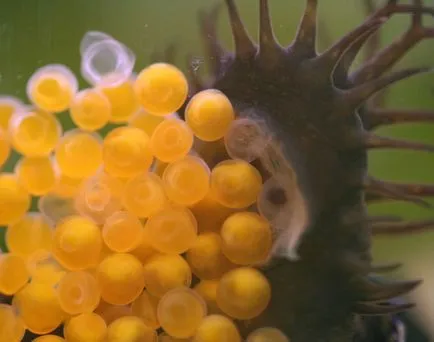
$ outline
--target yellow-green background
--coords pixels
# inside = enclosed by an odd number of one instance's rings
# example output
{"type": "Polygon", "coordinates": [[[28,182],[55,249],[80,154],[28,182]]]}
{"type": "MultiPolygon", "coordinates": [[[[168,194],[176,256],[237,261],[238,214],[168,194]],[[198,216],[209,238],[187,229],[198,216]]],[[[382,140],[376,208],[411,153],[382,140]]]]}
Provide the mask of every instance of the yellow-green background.
{"type": "MultiPolygon", "coordinates": [[[[137,55],[137,71],[148,63],[150,54],[156,50],[162,50],[168,44],[175,42],[179,49],[178,66],[185,69],[185,56],[187,52],[199,58],[203,56],[196,18],[198,10],[212,5],[214,0],[0,0],[0,94],[8,94],[25,99],[25,89],[26,81],[35,69],[49,63],[62,63],[68,65],[78,74],[80,58],[78,48],[81,37],[89,30],[104,31],[118,39],[131,48],[137,55]]],[[[416,293],[422,297],[421,310],[434,305],[433,283],[434,273],[434,232],[410,236],[375,239],[374,246],[374,257],[380,261],[402,261],[407,264],[403,272],[428,279],[416,293]]],[[[393,180],[425,182],[434,182],[434,156],[424,153],[386,151],[370,153],[370,170],[375,175],[393,180]]],[[[324,37],[329,36],[333,40],[359,23],[363,17],[363,0],[320,0],[320,15],[323,27],[327,27],[327,34],[320,32],[320,49],[325,48],[324,37]]],[[[415,77],[392,87],[387,100],[387,106],[396,106],[404,108],[434,109],[434,79],[433,74],[415,77]]],[[[276,34],[283,45],[292,40],[305,0],[270,0],[276,34]]],[[[382,129],[381,133],[434,143],[434,125],[418,124],[382,129]]],[[[411,204],[376,204],[372,212],[399,214],[407,218],[418,219],[434,216],[434,210],[421,209],[411,204]]],[[[400,66],[413,65],[434,65],[434,43],[426,40],[404,58],[400,66]]],[[[409,26],[409,15],[399,15],[381,29],[383,44],[389,42],[409,26]]],[[[258,13],[257,0],[238,0],[239,5],[246,24],[256,38],[258,13]]],[[[232,43],[226,13],[222,14],[219,29],[223,42],[230,48],[232,43]]],[[[434,317],[424,313],[424,318],[434,322],[434,317]]],[[[434,6],[434,0],[425,0],[425,4],[434,6]]],[[[434,21],[426,17],[426,23],[434,25],[434,21]]],[[[200,65],[199,72],[206,70],[206,66],[200,65]]]]}

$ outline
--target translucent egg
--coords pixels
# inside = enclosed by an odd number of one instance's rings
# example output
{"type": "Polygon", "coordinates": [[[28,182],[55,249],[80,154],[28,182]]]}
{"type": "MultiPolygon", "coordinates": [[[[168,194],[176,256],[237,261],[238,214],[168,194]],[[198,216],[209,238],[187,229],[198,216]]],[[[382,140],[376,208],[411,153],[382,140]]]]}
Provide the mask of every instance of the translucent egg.
{"type": "Polygon", "coordinates": [[[113,214],[107,218],[102,229],[102,236],[105,243],[112,251],[119,252],[128,252],[134,250],[141,242],[143,238],[143,225],[137,217],[128,212],[121,211],[113,214]]]}
{"type": "Polygon", "coordinates": [[[157,311],[158,319],[165,332],[174,337],[179,338],[185,338],[192,337],[206,315],[207,314],[206,305],[202,298],[194,291],[186,287],[182,287],[171,290],[162,297],[159,303],[157,311]]]}
{"type": "Polygon", "coordinates": [[[18,181],[16,175],[9,173],[0,173],[0,226],[3,226],[11,224],[19,220],[27,212],[30,207],[31,201],[30,195],[18,181]]]}
{"type": "Polygon", "coordinates": [[[246,320],[254,318],[260,315],[267,307],[271,298],[271,287],[264,275],[254,268],[243,267],[227,272],[220,280],[217,290],[217,303],[220,309],[226,314],[232,318],[246,320]]]}
{"type": "Polygon", "coordinates": [[[166,193],[169,199],[175,203],[186,206],[191,206],[203,199],[209,191],[209,187],[210,171],[206,164],[200,158],[192,156],[187,156],[179,160],[170,164],[166,167],[162,177],[163,182],[166,193]]]}
{"type": "Polygon", "coordinates": [[[9,305],[4,304],[0,304],[0,341],[17,342],[21,342],[24,336],[25,332],[25,328],[23,323],[20,317],[16,313],[13,307],[9,305]]]}
{"type": "Polygon", "coordinates": [[[222,247],[223,254],[231,261],[239,265],[248,265],[260,263],[265,261],[271,249],[272,243],[272,233],[270,225],[266,219],[255,213],[251,212],[239,212],[228,217],[223,224],[221,229],[222,247]]]}
{"type": "Polygon", "coordinates": [[[211,280],[220,278],[225,273],[234,267],[234,266],[226,257],[222,252],[222,240],[218,233],[208,232],[199,235],[192,247],[186,252],[186,258],[193,272],[198,278],[211,280]]]}
{"type": "Polygon", "coordinates": [[[26,190],[26,191],[35,196],[41,196],[51,191],[54,187],[57,181],[57,177],[52,159],[48,157],[22,157],[17,163],[14,170],[19,182],[26,190]]]}
{"type": "Polygon", "coordinates": [[[215,141],[220,139],[224,136],[235,117],[234,110],[230,101],[223,93],[215,89],[207,89],[195,94],[188,103],[185,113],[185,120],[196,136],[203,141],[215,141]]]}
{"type": "Polygon", "coordinates": [[[92,175],[99,169],[102,164],[103,159],[102,154],[102,144],[98,135],[78,130],[74,130],[69,132],[63,136],[61,140],[57,145],[55,151],[55,156],[57,164],[61,172],[68,177],[77,178],[84,178],[92,175]]]}
{"type": "Polygon", "coordinates": [[[37,107],[47,112],[61,112],[69,108],[73,98],[78,89],[78,82],[75,76],[69,68],[63,65],[57,64],[52,64],[40,68],[29,78],[27,85],[27,95],[33,104],[37,107]]]}
{"type": "Polygon", "coordinates": [[[193,133],[184,121],[176,118],[168,118],[160,123],[155,129],[150,140],[150,145],[153,155],[161,161],[168,163],[178,160],[186,156],[192,148],[194,139],[193,133]]]}
{"type": "Polygon", "coordinates": [[[122,197],[122,203],[125,208],[139,218],[146,218],[154,215],[165,207],[168,202],[163,186],[162,179],[157,175],[149,172],[137,176],[131,179],[126,183],[122,197]]]}
{"type": "Polygon", "coordinates": [[[134,86],[136,93],[140,103],[146,111],[154,115],[164,116],[176,112],[182,106],[186,99],[188,94],[188,83],[184,74],[177,68],[173,65],[164,63],[155,63],[142,70],[137,77],[134,86]]]}
{"type": "Polygon", "coordinates": [[[56,335],[51,335],[52,334],[48,335],[43,335],[32,340],[32,342],[64,342],[65,340],[65,339],[61,337],[56,335]]]}
{"type": "Polygon", "coordinates": [[[248,335],[246,342],[287,342],[291,341],[283,334],[283,332],[276,328],[270,327],[265,327],[261,328],[258,328],[248,335]]]}
{"type": "Polygon", "coordinates": [[[63,276],[58,284],[57,289],[60,305],[63,310],[70,315],[75,315],[87,312],[93,312],[98,306],[100,299],[100,293],[99,286],[95,278],[91,273],[84,271],[78,271],[74,272],[69,272],[63,276]]]}
{"type": "Polygon", "coordinates": [[[8,136],[6,132],[7,131],[0,127],[0,169],[6,163],[10,155],[11,149],[11,148],[8,136]]]}
{"type": "Polygon", "coordinates": [[[100,285],[102,299],[108,303],[116,305],[125,305],[134,301],[140,294],[145,286],[145,277],[142,264],[137,258],[130,254],[115,253],[106,257],[99,265],[97,268],[97,279],[100,285]]]}
{"type": "Polygon", "coordinates": [[[183,253],[191,247],[197,238],[197,224],[191,212],[186,208],[175,208],[167,207],[149,218],[145,225],[145,234],[152,247],[162,253],[177,254],[183,253]]]}
{"type": "Polygon", "coordinates": [[[140,296],[132,303],[132,314],[138,317],[149,327],[153,329],[159,329],[160,325],[157,318],[157,310],[159,298],[150,295],[145,289],[140,296]]]}
{"type": "Polygon", "coordinates": [[[72,102],[70,110],[70,116],[75,125],[79,128],[86,131],[95,131],[104,127],[109,121],[111,114],[111,105],[107,97],[100,90],[91,88],[80,91],[75,97],[72,102]]]}
{"type": "Polygon", "coordinates": [[[115,177],[128,178],[138,175],[148,170],[152,164],[153,158],[150,147],[148,135],[140,129],[133,127],[119,127],[114,129],[104,138],[103,147],[103,156],[104,168],[107,173],[115,177]]]}
{"type": "Polygon", "coordinates": [[[53,234],[52,229],[42,215],[38,213],[28,213],[18,221],[7,228],[5,238],[6,244],[10,252],[20,255],[26,258],[38,250],[45,250],[50,251],[51,249],[53,238],[53,234]]]}
{"type": "Polygon", "coordinates": [[[237,209],[245,208],[253,204],[256,200],[261,190],[262,184],[262,178],[258,170],[248,163],[241,160],[228,160],[222,162],[215,166],[211,172],[210,184],[211,192],[214,197],[218,202],[227,207],[237,209]]]}
{"type": "Polygon", "coordinates": [[[217,280],[202,280],[193,288],[201,297],[206,302],[208,310],[207,310],[209,314],[221,314],[222,312],[218,306],[216,301],[218,284],[220,282],[217,280]]]}
{"type": "Polygon", "coordinates": [[[245,118],[239,118],[231,123],[224,137],[225,146],[228,154],[232,159],[240,159],[247,162],[251,162],[256,159],[259,158],[266,148],[268,142],[268,138],[265,134],[264,130],[259,123],[251,119],[245,118]]]}
{"type": "Polygon", "coordinates": [[[44,219],[51,225],[55,225],[65,218],[69,216],[77,214],[74,204],[73,198],[68,198],[60,197],[54,194],[50,193],[39,198],[38,203],[38,208],[39,212],[43,215],[44,219]]]}
{"type": "Polygon", "coordinates": [[[43,250],[38,250],[28,257],[28,266],[30,273],[32,282],[36,282],[46,284],[53,287],[57,285],[62,278],[66,274],[66,270],[57,262],[49,251],[43,250]]]}
{"type": "Polygon", "coordinates": [[[19,315],[22,319],[27,329],[33,333],[38,334],[46,334],[51,332],[54,330],[61,324],[65,317],[65,315],[60,306],[56,291],[52,285],[44,283],[32,281],[14,296],[13,305],[17,310],[19,315]]]}
{"type": "Polygon", "coordinates": [[[42,157],[50,155],[56,146],[62,134],[62,128],[59,121],[54,115],[40,111],[29,111],[24,112],[17,112],[11,116],[9,127],[9,137],[10,135],[12,145],[16,151],[25,156],[32,157],[42,157]]]}
{"type": "Polygon", "coordinates": [[[131,117],[128,123],[130,126],[141,129],[143,131],[150,137],[153,133],[155,129],[164,119],[164,117],[153,115],[148,113],[143,110],[139,110],[135,115],[131,117]]]}
{"type": "Polygon", "coordinates": [[[105,342],[107,334],[107,326],[104,320],[98,315],[94,313],[84,313],[77,316],[72,317],[64,328],[64,333],[65,339],[69,342],[82,342],[86,341],[99,342],[105,342]]]}
{"type": "Polygon", "coordinates": [[[11,295],[15,294],[27,284],[29,280],[29,271],[25,259],[21,256],[16,254],[8,253],[0,253],[0,293],[7,295],[11,295]]]}
{"type": "Polygon", "coordinates": [[[70,216],[63,220],[57,225],[54,233],[53,254],[58,262],[67,269],[72,270],[82,270],[96,265],[99,260],[102,248],[102,240],[100,228],[93,222],[85,217],[75,216],[70,216]]]}
{"type": "Polygon", "coordinates": [[[115,86],[124,81],[130,77],[135,63],[135,56],[131,50],[121,43],[105,33],[96,31],[89,31],[84,36],[80,44],[81,62],[81,72],[84,79],[92,85],[108,85],[115,86]]]}
{"type": "Polygon", "coordinates": [[[98,224],[103,224],[108,217],[121,209],[121,200],[118,195],[119,187],[122,187],[121,182],[115,178],[102,175],[97,175],[90,178],[83,183],[75,199],[75,208],[81,215],[89,218],[98,224]]]}
{"type": "Polygon", "coordinates": [[[127,80],[117,85],[109,86],[105,86],[100,88],[101,90],[109,100],[111,107],[111,113],[109,121],[113,123],[126,123],[138,112],[139,108],[139,104],[133,89],[133,81],[127,80]]]}
{"type": "Polygon", "coordinates": [[[161,297],[169,291],[177,287],[190,286],[192,280],[192,276],[190,268],[187,262],[180,255],[173,255],[157,254],[149,259],[144,265],[145,287],[150,294],[157,297],[161,297]]]}
{"type": "Polygon", "coordinates": [[[157,337],[156,331],[146,325],[140,318],[132,316],[125,316],[114,321],[108,326],[106,342],[155,342],[157,337]]]}
{"type": "Polygon", "coordinates": [[[0,127],[3,131],[7,132],[9,125],[9,123],[10,119],[15,112],[21,112],[24,110],[25,106],[20,100],[14,97],[8,96],[1,96],[0,94],[0,127]]]}
{"type": "Polygon", "coordinates": [[[239,332],[236,326],[233,321],[226,317],[221,315],[209,315],[203,319],[198,328],[193,338],[193,342],[223,342],[221,341],[230,342],[242,342],[241,337],[239,332]]]}

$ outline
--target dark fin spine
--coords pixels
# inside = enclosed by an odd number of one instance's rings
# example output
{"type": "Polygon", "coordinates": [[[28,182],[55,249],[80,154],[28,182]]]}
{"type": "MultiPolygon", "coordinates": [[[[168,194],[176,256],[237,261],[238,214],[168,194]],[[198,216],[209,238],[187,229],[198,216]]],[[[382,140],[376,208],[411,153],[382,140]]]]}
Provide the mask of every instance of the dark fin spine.
{"type": "Polygon", "coordinates": [[[424,221],[410,222],[401,222],[379,223],[371,226],[373,236],[374,235],[390,235],[411,234],[423,232],[434,229],[434,220],[422,220],[424,221]]]}
{"type": "Polygon", "coordinates": [[[247,59],[253,57],[256,53],[257,48],[252,40],[248,34],[246,29],[241,19],[237,8],[234,0],[225,0],[227,7],[233,35],[235,47],[236,54],[238,58],[243,59],[247,59]]]}

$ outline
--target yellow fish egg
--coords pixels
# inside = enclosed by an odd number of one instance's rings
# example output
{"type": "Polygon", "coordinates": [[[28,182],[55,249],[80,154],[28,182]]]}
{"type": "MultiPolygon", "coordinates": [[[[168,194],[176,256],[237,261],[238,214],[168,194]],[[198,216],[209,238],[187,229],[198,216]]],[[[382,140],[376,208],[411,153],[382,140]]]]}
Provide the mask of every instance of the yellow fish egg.
{"type": "Polygon", "coordinates": [[[57,328],[63,321],[65,317],[65,314],[61,308],[59,302],[55,288],[50,284],[32,281],[28,284],[20,291],[15,295],[12,304],[17,310],[25,325],[28,330],[36,334],[46,334],[51,332],[57,328]]]}
{"type": "Polygon", "coordinates": [[[75,76],[69,68],[63,65],[57,64],[53,64],[42,67],[35,71],[28,81],[27,86],[27,94],[29,98],[36,107],[48,112],[61,112],[69,108],[73,98],[78,89],[78,82],[75,76]]]}
{"type": "Polygon", "coordinates": [[[25,332],[25,327],[23,322],[21,318],[17,314],[13,307],[9,305],[4,304],[0,304],[0,341],[15,342],[21,342],[24,336],[25,332]]]}
{"type": "Polygon", "coordinates": [[[89,312],[90,313],[83,313],[77,316],[72,317],[64,327],[64,336],[68,342],[82,342],[86,341],[99,342],[105,342],[107,333],[107,326],[104,320],[98,314],[89,312]]]}
{"type": "Polygon", "coordinates": [[[188,83],[184,74],[177,68],[173,65],[165,63],[156,63],[147,67],[140,72],[135,81],[134,86],[139,102],[146,111],[154,115],[164,116],[176,112],[182,106],[186,99],[188,94],[188,83]]]}
{"type": "Polygon", "coordinates": [[[61,172],[67,176],[73,178],[84,178],[93,175],[101,167],[103,159],[102,152],[102,145],[100,137],[98,135],[78,130],[74,130],[69,132],[62,137],[55,149],[55,159],[61,172]]]}
{"type": "Polygon", "coordinates": [[[22,256],[16,254],[10,253],[0,253],[0,293],[4,294],[9,296],[15,294],[26,285],[29,280],[29,271],[27,266],[26,261],[22,256]]]}
{"type": "Polygon", "coordinates": [[[128,178],[141,174],[149,169],[153,160],[153,155],[150,148],[150,140],[147,134],[138,128],[126,126],[128,127],[119,127],[114,129],[104,138],[103,145],[103,156],[104,168],[107,173],[115,177],[128,178]]]}
{"type": "Polygon", "coordinates": [[[44,216],[39,213],[28,213],[18,221],[9,226],[6,231],[5,241],[9,251],[27,258],[34,253],[40,250],[45,250],[50,251],[51,249],[53,238],[53,231],[44,216]]]}
{"type": "Polygon", "coordinates": [[[67,269],[72,270],[82,270],[94,266],[98,263],[102,249],[102,240],[100,228],[94,222],[87,218],[74,215],[66,218],[58,223],[55,229],[53,241],[53,255],[60,264],[67,269]]]}
{"type": "Polygon", "coordinates": [[[29,194],[19,182],[16,176],[11,173],[0,173],[0,225],[9,225],[19,220],[27,212],[30,207],[30,203],[31,199],[29,194]]]}
{"type": "Polygon", "coordinates": [[[200,296],[194,291],[185,287],[181,287],[172,290],[165,294],[159,302],[157,311],[158,319],[165,332],[176,338],[187,338],[193,336],[207,313],[206,304],[200,296]]]}
{"type": "Polygon", "coordinates": [[[111,86],[102,86],[98,88],[102,91],[109,101],[111,106],[111,111],[109,121],[113,123],[127,123],[133,115],[137,113],[139,109],[139,103],[133,88],[133,83],[131,80],[127,80],[121,83],[111,86]]]}
{"type": "Polygon", "coordinates": [[[4,129],[0,127],[0,169],[6,163],[10,155],[11,151],[11,146],[9,141],[9,137],[4,129]]]}
{"type": "Polygon", "coordinates": [[[139,317],[131,316],[126,316],[118,319],[114,321],[108,326],[107,335],[107,342],[119,342],[123,341],[127,342],[155,342],[157,337],[156,331],[146,325],[139,317]]]}
{"type": "Polygon", "coordinates": [[[56,146],[59,141],[62,134],[62,128],[57,118],[52,114],[41,111],[26,111],[24,112],[18,112],[12,115],[9,125],[9,134],[13,148],[22,155],[29,157],[42,157],[49,156],[56,146]]]}
{"type": "Polygon", "coordinates": [[[97,279],[100,286],[102,299],[108,303],[116,305],[125,305],[133,302],[138,297],[145,287],[145,277],[142,264],[137,258],[130,254],[122,253],[115,253],[107,256],[98,266],[96,272],[97,279]]]}
{"type": "Polygon", "coordinates": [[[224,313],[232,318],[244,320],[252,319],[258,316],[265,310],[269,303],[271,298],[271,288],[269,283],[265,276],[259,271],[253,268],[246,267],[242,267],[230,271],[221,277],[217,290],[217,303],[219,307],[224,313]]]}
{"type": "Polygon", "coordinates": [[[106,95],[99,90],[90,88],[83,90],[76,94],[72,102],[70,110],[70,115],[72,120],[77,127],[83,130],[90,131],[95,131],[104,127],[108,122],[111,115],[111,104],[106,95]]]}
{"type": "Polygon", "coordinates": [[[41,196],[51,191],[57,183],[57,176],[53,161],[50,157],[24,157],[19,160],[15,166],[15,173],[21,185],[31,194],[35,196],[41,196]]]}
{"type": "Polygon", "coordinates": [[[7,132],[9,125],[9,123],[10,119],[15,112],[21,112],[25,110],[25,105],[18,99],[14,97],[10,96],[0,96],[0,128],[6,132],[7,132]]]}
{"type": "Polygon", "coordinates": [[[234,109],[228,98],[221,92],[215,89],[206,89],[194,95],[189,102],[186,108],[185,115],[185,120],[196,136],[203,141],[215,141],[223,138],[229,128],[235,117],[234,109]]]}

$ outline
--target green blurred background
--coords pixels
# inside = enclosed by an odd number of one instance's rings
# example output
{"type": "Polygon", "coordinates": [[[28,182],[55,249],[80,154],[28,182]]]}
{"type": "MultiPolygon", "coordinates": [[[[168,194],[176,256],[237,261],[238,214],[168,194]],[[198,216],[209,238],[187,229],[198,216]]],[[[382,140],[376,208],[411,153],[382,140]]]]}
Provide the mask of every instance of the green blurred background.
{"type": "MultiPolygon", "coordinates": [[[[197,23],[197,10],[210,7],[215,0],[1,0],[0,9],[0,94],[9,94],[25,100],[25,89],[26,81],[35,69],[50,63],[63,63],[79,74],[79,44],[82,37],[89,30],[103,31],[113,36],[131,48],[137,55],[136,69],[139,70],[148,64],[152,53],[163,50],[169,43],[176,43],[178,50],[177,65],[185,70],[187,52],[201,60],[203,53],[197,23]]],[[[426,323],[434,322],[434,232],[409,236],[376,238],[373,247],[374,256],[377,261],[400,261],[406,264],[400,275],[425,278],[425,282],[414,294],[420,304],[417,312],[426,323]]],[[[376,176],[398,181],[434,182],[434,158],[432,154],[394,151],[377,151],[370,154],[370,172],[376,176]]],[[[323,49],[329,39],[333,41],[359,23],[364,17],[363,0],[321,0],[319,8],[321,21],[319,49],[323,49]]],[[[415,77],[391,87],[387,97],[387,106],[396,107],[434,110],[434,75],[428,74],[415,77]]],[[[294,35],[305,1],[301,0],[269,0],[276,34],[282,44],[288,44],[294,35]]],[[[379,133],[407,138],[434,144],[434,124],[417,124],[381,129],[379,133]]],[[[409,219],[420,219],[434,216],[433,210],[425,209],[410,204],[395,203],[374,205],[370,210],[376,214],[398,214],[409,219]]],[[[421,43],[404,58],[398,67],[429,65],[434,66],[434,44],[429,40],[421,43]]],[[[389,43],[407,28],[410,22],[408,15],[397,15],[381,29],[382,45],[389,43]]],[[[253,36],[257,34],[258,8],[256,0],[239,0],[238,4],[246,24],[253,36]]],[[[232,44],[226,13],[220,17],[219,30],[222,41],[230,49],[232,44]]],[[[206,73],[206,64],[199,64],[199,73],[206,73]]],[[[434,26],[434,20],[426,17],[425,24],[434,26]]],[[[434,6],[434,0],[425,0],[426,5],[434,6]]],[[[70,123],[63,121],[65,128],[70,123]]],[[[12,163],[6,168],[11,169],[12,163]]],[[[85,86],[81,79],[81,86],[85,86]]]]}

